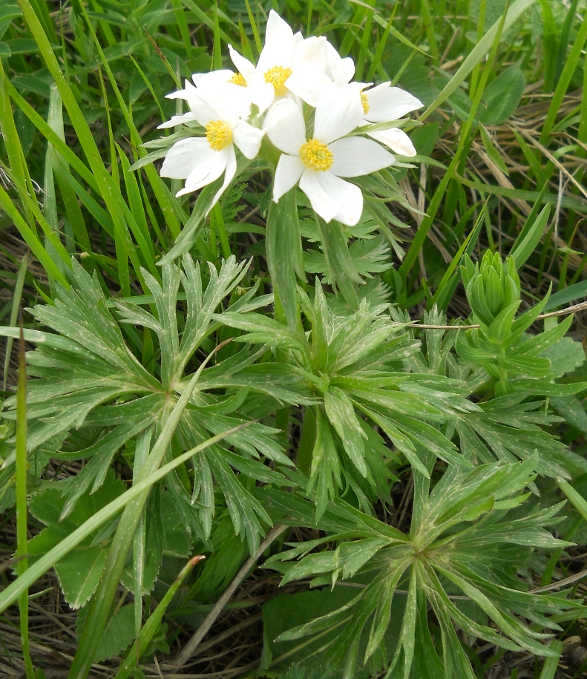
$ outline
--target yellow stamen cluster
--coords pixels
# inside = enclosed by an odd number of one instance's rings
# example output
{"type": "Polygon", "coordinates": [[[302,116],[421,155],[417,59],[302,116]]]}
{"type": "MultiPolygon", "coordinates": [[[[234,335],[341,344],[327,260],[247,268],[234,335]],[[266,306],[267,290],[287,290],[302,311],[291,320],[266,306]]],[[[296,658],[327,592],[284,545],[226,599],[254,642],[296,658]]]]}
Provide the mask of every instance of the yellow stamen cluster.
{"type": "Polygon", "coordinates": [[[326,171],[333,165],[333,155],[327,145],[315,139],[311,139],[301,146],[299,153],[300,158],[305,165],[310,169],[316,171],[326,171]]]}
{"type": "Polygon", "coordinates": [[[206,125],[206,138],[211,148],[216,151],[221,151],[231,144],[232,140],[232,131],[228,124],[221,120],[217,120],[211,121],[206,125]]]}
{"type": "Polygon", "coordinates": [[[369,113],[370,107],[367,95],[361,92],[361,101],[363,108],[363,110],[365,115],[369,113]]]}
{"type": "Polygon", "coordinates": [[[240,73],[236,73],[230,78],[229,82],[236,85],[246,87],[247,83],[245,77],[240,73]]]}
{"type": "Polygon", "coordinates": [[[264,73],[265,82],[273,84],[276,96],[284,95],[287,91],[285,84],[286,80],[291,76],[292,72],[291,68],[286,68],[279,66],[274,66],[264,73]]]}

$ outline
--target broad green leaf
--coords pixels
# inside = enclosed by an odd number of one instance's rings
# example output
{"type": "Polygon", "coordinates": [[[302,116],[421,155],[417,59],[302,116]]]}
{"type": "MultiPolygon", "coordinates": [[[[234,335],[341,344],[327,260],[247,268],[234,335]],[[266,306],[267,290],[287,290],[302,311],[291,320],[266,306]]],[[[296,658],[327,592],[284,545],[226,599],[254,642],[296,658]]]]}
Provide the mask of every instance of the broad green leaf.
{"type": "Polygon", "coordinates": [[[571,373],[585,362],[586,358],[584,349],[582,343],[572,339],[571,337],[562,337],[548,346],[541,354],[542,357],[549,359],[554,378],[559,378],[571,373]]]}
{"type": "Polygon", "coordinates": [[[516,110],[523,94],[526,82],[525,76],[517,65],[512,65],[507,68],[492,81],[483,94],[482,101],[483,106],[480,116],[483,123],[487,125],[499,125],[504,123],[516,110]]]}
{"type": "MultiPolygon", "coordinates": [[[[134,613],[132,604],[128,604],[123,606],[116,611],[110,620],[109,625],[104,631],[99,641],[96,652],[95,661],[99,663],[119,655],[123,651],[130,645],[135,638],[134,621],[134,613]]],[[[78,613],[78,635],[82,633],[86,626],[87,622],[87,609],[83,609],[81,620],[78,613]]]]}
{"type": "MultiPolygon", "coordinates": [[[[75,513],[66,519],[59,520],[66,500],[62,492],[65,488],[64,483],[36,494],[30,501],[29,506],[32,515],[47,526],[34,538],[27,543],[28,558],[33,562],[53,548],[101,509],[124,492],[125,487],[122,481],[115,479],[113,472],[108,471],[105,482],[99,490],[91,495],[87,493],[78,499],[75,513]]],[[[61,559],[55,567],[66,600],[72,608],[79,608],[87,602],[95,590],[101,577],[107,554],[107,545],[92,545],[91,534],[82,542],[77,550],[61,559]]]]}

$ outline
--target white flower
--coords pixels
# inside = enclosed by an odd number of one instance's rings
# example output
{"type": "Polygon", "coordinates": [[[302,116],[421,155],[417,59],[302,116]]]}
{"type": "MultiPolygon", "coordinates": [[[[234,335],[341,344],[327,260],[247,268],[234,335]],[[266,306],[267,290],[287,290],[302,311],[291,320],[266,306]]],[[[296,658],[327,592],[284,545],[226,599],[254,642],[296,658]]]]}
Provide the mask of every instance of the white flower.
{"type": "Polygon", "coordinates": [[[291,95],[297,96],[312,106],[316,106],[325,88],[332,81],[325,75],[327,40],[322,37],[303,38],[299,32],[294,35],[290,26],[275,12],[271,9],[267,23],[265,44],[256,67],[230,46],[231,59],[248,86],[255,92],[256,98],[264,103],[269,102],[265,107],[259,106],[262,113],[275,98],[291,95]]]}
{"type": "Polygon", "coordinates": [[[160,172],[161,176],[176,179],[186,179],[185,187],[176,194],[180,196],[200,189],[216,180],[224,173],[224,183],[215,196],[212,205],[214,205],[235,176],[237,165],[235,144],[247,159],[253,159],[258,153],[264,132],[254,127],[242,119],[248,108],[248,100],[234,92],[241,88],[226,85],[206,89],[205,93],[186,82],[186,89],[168,96],[187,99],[192,111],[182,116],[177,116],[171,121],[160,126],[165,127],[184,122],[188,119],[197,121],[205,130],[206,136],[183,139],[173,145],[167,154],[160,172]]]}
{"type": "Polygon", "coordinates": [[[193,79],[199,83],[199,87],[195,87],[190,81],[186,80],[184,89],[165,95],[169,99],[182,99],[188,102],[190,111],[183,114],[174,116],[168,121],[159,125],[157,129],[165,129],[198,120],[193,109],[198,107],[203,99],[216,101],[219,106],[227,108],[242,118],[248,118],[250,110],[250,103],[249,98],[242,88],[228,82],[225,74],[231,71],[215,71],[205,74],[194,74],[193,79]]]}
{"type": "MultiPolygon", "coordinates": [[[[363,89],[366,85],[359,83],[351,83],[361,89],[361,97],[364,113],[364,124],[373,123],[383,123],[398,120],[406,114],[423,106],[421,101],[401,88],[391,86],[388,81],[370,89],[363,89]]],[[[395,152],[403,156],[411,157],[417,154],[416,150],[407,134],[398,128],[390,128],[386,130],[367,132],[369,136],[387,145],[395,152]]]]}
{"type": "Polygon", "coordinates": [[[275,202],[299,182],[300,187],[308,197],[315,212],[328,222],[334,219],[351,226],[359,221],[363,208],[363,198],[361,190],[355,185],[345,181],[340,177],[354,177],[372,173],[390,165],[394,162],[394,157],[377,143],[358,136],[343,138],[355,129],[363,119],[363,110],[358,90],[348,87],[330,93],[322,99],[316,108],[313,137],[308,140],[302,110],[294,101],[286,99],[279,102],[269,111],[265,127],[269,139],[283,153],[278,162],[274,182],[273,198],[275,202]]]}
{"type": "Polygon", "coordinates": [[[227,85],[239,87],[241,97],[248,101],[249,106],[255,103],[260,113],[265,112],[275,97],[273,86],[268,83],[258,83],[251,78],[255,68],[252,63],[237,53],[229,46],[229,50],[235,64],[239,61],[240,67],[238,72],[228,69],[224,69],[203,73],[193,74],[192,78],[198,89],[205,90],[223,85],[227,85]],[[247,78],[252,81],[250,85],[247,78]],[[242,74],[246,73],[247,77],[242,74]]]}
{"type": "Polygon", "coordinates": [[[343,87],[349,83],[353,77],[355,72],[355,64],[351,57],[342,58],[338,52],[331,43],[327,41],[326,50],[326,58],[327,64],[326,69],[326,73],[339,88],[343,87]]]}

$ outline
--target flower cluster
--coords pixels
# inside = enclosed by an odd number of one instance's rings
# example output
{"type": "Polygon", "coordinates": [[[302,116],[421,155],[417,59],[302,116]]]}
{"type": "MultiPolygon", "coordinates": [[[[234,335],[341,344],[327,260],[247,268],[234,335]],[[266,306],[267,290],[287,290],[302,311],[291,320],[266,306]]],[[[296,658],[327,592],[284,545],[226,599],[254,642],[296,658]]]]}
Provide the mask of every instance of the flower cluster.
{"type": "Polygon", "coordinates": [[[378,171],[393,164],[396,158],[383,145],[402,156],[415,156],[416,152],[408,136],[399,127],[380,125],[390,123],[423,106],[417,98],[387,82],[373,88],[371,83],[351,82],[355,69],[352,58],[342,58],[325,37],[303,38],[272,10],[268,19],[265,44],[256,66],[229,46],[230,55],[236,70],[224,69],[192,76],[193,82],[186,81],[185,88],[167,96],[186,100],[190,110],[161,125],[165,128],[197,122],[204,129],[205,136],[183,138],[171,147],[161,169],[161,176],[185,180],[185,186],[177,195],[193,192],[224,176],[223,183],[213,199],[213,205],[232,181],[237,171],[236,148],[249,160],[258,157],[268,145],[281,152],[275,170],[273,196],[274,202],[299,183],[316,213],[327,222],[334,219],[348,225],[357,224],[363,209],[363,196],[359,187],[345,180],[378,171]]]}

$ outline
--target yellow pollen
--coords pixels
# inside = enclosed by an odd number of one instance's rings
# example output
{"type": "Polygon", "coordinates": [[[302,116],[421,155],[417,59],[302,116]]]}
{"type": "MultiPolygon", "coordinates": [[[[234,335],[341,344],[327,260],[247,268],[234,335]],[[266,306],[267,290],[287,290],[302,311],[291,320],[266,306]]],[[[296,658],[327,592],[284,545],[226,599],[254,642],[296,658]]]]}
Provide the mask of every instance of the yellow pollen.
{"type": "Polygon", "coordinates": [[[361,92],[361,101],[363,108],[363,110],[365,115],[369,113],[370,107],[367,95],[361,92]]]}
{"type": "Polygon", "coordinates": [[[229,82],[233,84],[245,87],[247,86],[247,83],[244,76],[240,73],[236,73],[230,78],[229,82]]]}
{"type": "Polygon", "coordinates": [[[279,66],[275,66],[266,71],[264,75],[265,81],[272,84],[274,88],[276,96],[284,95],[288,89],[285,86],[285,81],[291,76],[292,72],[291,68],[286,68],[279,66]]]}
{"type": "Polygon", "coordinates": [[[301,146],[299,151],[299,155],[303,163],[310,169],[316,171],[324,171],[329,169],[333,163],[333,155],[327,145],[315,139],[311,139],[301,146]]]}
{"type": "Polygon", "coordinates": [[[232,140],[232,131],[227,123],[221,120],[214,121],[210,121],[206,126],[206,138],[211,148],[216,151],[221,151],[231,144],[232,140]]]}

